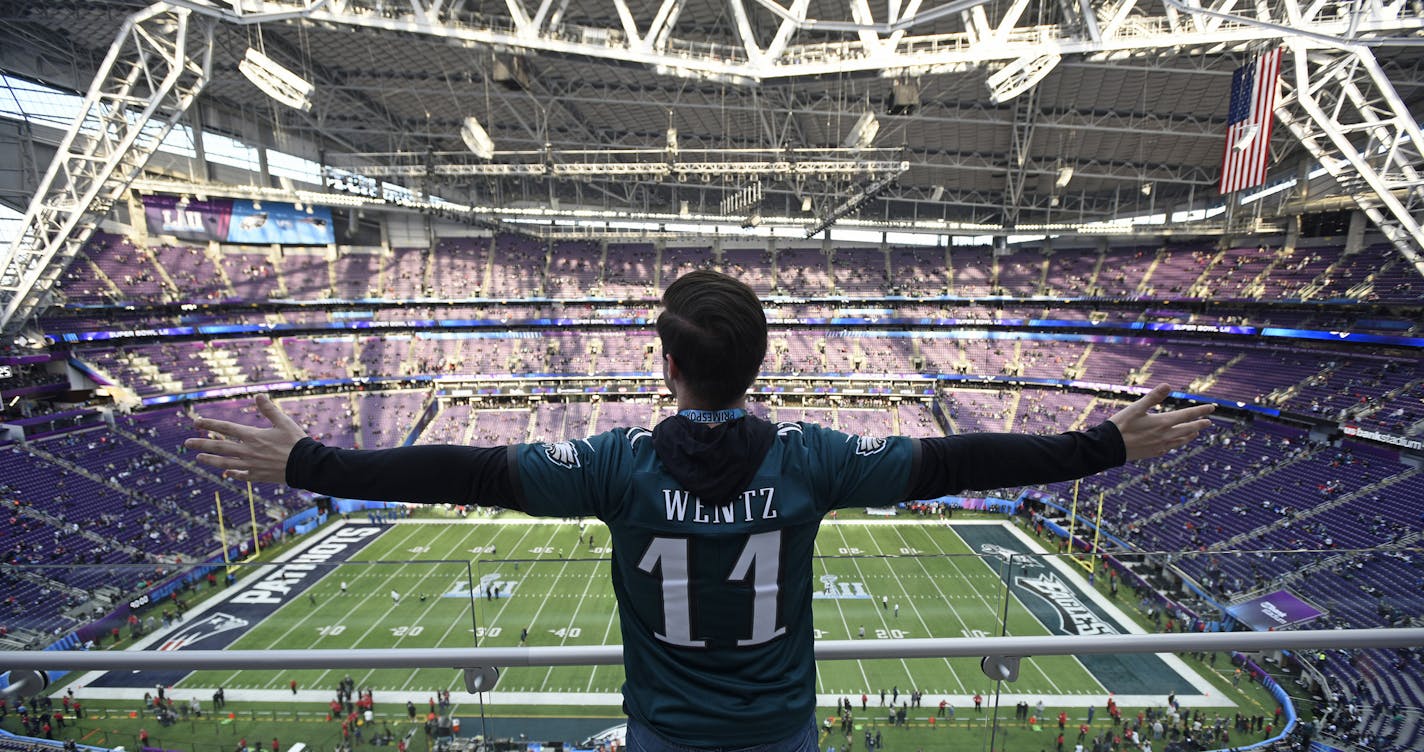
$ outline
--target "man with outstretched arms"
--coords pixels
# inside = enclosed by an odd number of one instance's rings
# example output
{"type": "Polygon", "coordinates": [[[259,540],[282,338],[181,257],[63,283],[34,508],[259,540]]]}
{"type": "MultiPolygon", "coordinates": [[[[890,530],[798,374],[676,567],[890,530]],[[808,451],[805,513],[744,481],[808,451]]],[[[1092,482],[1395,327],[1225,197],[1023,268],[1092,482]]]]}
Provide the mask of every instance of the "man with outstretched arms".
{"type": "Polygon", "coordinates": [[[611,529],[613,586],[620,608],[626,680],[623,690],[629,721],[627,750],[655,752],[692,749],[810,752],[816,748],[812,606],[814,541],[822,516],[837,508],[876,506],[952,493],[1072,479],[1185,445],[1208,425],[1209,405],[1153,414],[1169,392],[1161,386],[1093,429],[1050,436],[983,434],[929,438],[853,436],[807,423],[772,424],[745,413],[745,394],[757,375],[767,348],[767,323],[759,301],[747,285],[717,272],[695,270],[667,287],[657,327],[663,350],[665,380],[681,411],[652,429],[622,427],[587,439],[500,447],[415,446],[374,452],[326,447],[311,439],[264,394],[256,407],[272,425],[264,429],[199,417],[195,427],[224,437],[187,440],[202,461],[239,480],[278,482],[338,497],[409,502],[499,505],[541,517],[599,516],[611,529]]]}

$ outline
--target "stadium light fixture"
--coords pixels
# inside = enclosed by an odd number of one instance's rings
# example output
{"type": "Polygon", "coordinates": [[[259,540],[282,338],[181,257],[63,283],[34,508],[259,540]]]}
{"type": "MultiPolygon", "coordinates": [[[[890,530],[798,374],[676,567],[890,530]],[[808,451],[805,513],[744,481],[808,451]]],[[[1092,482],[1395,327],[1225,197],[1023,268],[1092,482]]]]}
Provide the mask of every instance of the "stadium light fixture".
{"type": "Polygon", "coordinates": [[[844,147],[857,151],[870,148],[879,130],[879,123],[875,116],[872,112],[867,111],[860,116],[852,127],[844,142],[844,147]]]}
{"type": "Polygon", "coordinates": [[[309,111],[312,107],[311,95],[315,89],[314,85],[295,73],[282,66],[254,48],[249,47],[246,51],[243,60],[239,62],[238,69],[249,81],[264,93],[276,101],[289,107],[302,111],[309,111]]]}
{"type": "Polygon", "coordinates": [[[464,119],[460,132],[460,136],[467,147],[477,156],[483,159],[492,159],[494,155],[494,142],[485,129],[473,115],[464,119]]]}
{"type": "Polygon", "coordinates": [[[1035,86],[1054,70],[1061,61],[1061,56],[1053,53],[1032,57],[1026,56],[1015,60],[986,78],[986,85],[990,92],[990,102],[996,105],[1012,100],[1035,86]]]}
{"type": "Polygon", "coordinates": [[[1074,168],[1069,165],[1065,165],[1060,170],[1057,178],[1055,182],[1055,187],[1061,189],[1067,186],[1074,174],[1074,168]]]}

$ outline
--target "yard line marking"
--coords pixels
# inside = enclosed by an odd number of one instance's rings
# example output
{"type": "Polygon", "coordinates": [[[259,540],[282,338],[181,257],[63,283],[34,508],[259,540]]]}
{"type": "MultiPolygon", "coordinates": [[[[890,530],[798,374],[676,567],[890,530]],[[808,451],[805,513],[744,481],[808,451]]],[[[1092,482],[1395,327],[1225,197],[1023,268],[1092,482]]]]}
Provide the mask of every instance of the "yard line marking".
{"type": "MultiPolygon", "coordinates": [[[[593,582],[598,579],[596,575],[597,569],[595,569],[595,574],[586,578],[586,582],[583,591],[580,595],[571,615],[570,614],[569,626],[565,628],[565,636],[559,641],[561,646],[567,643],[569,632],[577,618],[578,613],[584,602],[588,596],[588,589],[593,582]]],[[[552,674],[554,666],[549,666],[542,684],[546,686],[552,674]]]]}
{"type": "MultiPolygon", "coordinates": [[[[442,569],[437,562],[421,561],[403,563],[395,576],[399,576],[404,569],[413,565],[426,564],[435,564],[435,566],[429,566],[425,574],[421,575],[419,580],[415,584],[415,588],[421,588],[426,581],[436,572],[442,569]]],[[[386,614],[374,621],[352,644],[353,648],[357,647],[382,624],[392,613],[388,610],[386,614]]],[[[356,682],[357,686],[366,686],[375,669],[370,669],[356,682]]],[[[448,529],[437,533],[436,537],[431,543],[430,548],[436,548],[441,538],[448,533],[448,529]]],[[[318,686],[332,671],[328,669],[318,676],[313,684],[318,686]]],[[[432,603],[425,608],[427,613],[435,605],[432,603]]],[[[388,647],[384,643],[375,647],[388,647]]],[[[401,636],[396,638],[398,642],[405,637],[401,636]]],[[[384,583],[380,590],[386,589],[384,583]]],[[[407,541],[402,541],[398,545],[402,545],[407,541]]],[[[406,588],[408,594],[411,588],[406,588]]]]}
{"type": "MultiPolygon", "coordinates": [[[[867,580],[859,564],[858,557],[849,556],[862,581],[867,580]]],[[[904,669],[907,679],[912,679],[913,675],[905,659],[901,658],[900,661],[904,669]]],[[[885,619],[884,608],[882,611],[877,613],[882,624],[888,631],[891,627],[885,619]]],[[[846,548],[851,548],[848,540],[845,535],[844,531],[837,529],[846,548]]],[[[867,679],[867,691],[870,686],[867,679]]],[[[863,663],[858,658],[857,663],[863,663]]],[[[872,597],[872,610],[874,603],[872,597]]],[[[864,673],[863,667],[861,672],[864,673]]]]}
{"type": "MultiPolygon", "coordinates": [[[[914,605],[913,600],[895,568],[889,565],[888,560],[886,564],[903,593],[908,604],[924,628],[926,637],[934,636],[931,629],[918,608],[914,605]]],[[[962,681],[948,658],[942,658],[960,692],[967,691],[962,681]]],[[[925,577],[935,589],[943,595],[936,581],[924,566],[923,561],[918,556],[914,557],[925,572],[925,577]]],[[[884,554],[884,549],[877,537],[872,534],[871,539],[875,546],[884,554]]],[[[964,623],[947,599],[941,599],[962,623],[964,623]]],[[[908,541],[896,530],[897,535],[905,546],[909,547],[908,541]]]]}
{"type": "MultiPolygon", "coordinates": [[[[609,637],[611,634],[613,625],[620,612],[618,605],[615,600],[614,608],[610,610],[610,614],[609,619],[600,643],[601,645],[605,645],[609,644],[609,637]]],[[[593,683],[597,672],[602,666],[595,665],[586,686],[585,691],[592,691],[593,683]]]]}
{"type": "MultiPolygon", "coordinates": [[[[471,582],[471,614],[474,625],[472,628],[471,643],[479,647],[480,637],[477,630],[480,628],[479,611],[480,598],[474,582],[471,582]]],[[[480,540],[477,536],[482,535],[483,531],[476,533],[475,529],[470,529],[460,544],[462,551],[469,551],[468,545],[473,540],[480,540]]],[[[510,551],[516,551],[533,528],[526,526],[512,546],[506,548],[510,551]]],[[[462,675],[457,672],[447,683],[445,687],[446,690],[463,686],[462,675]]],[[[498,549],[498,537],[501,531],[497,530],[492,539],[485,539],[496,552],[498,549]]],[[[439,642],[444,643],[451,632],[459,622],[453,622],[439,642]]],[[[474,559],[476,573],[479,569],[478,565],[496,560],[474,559]]],[[[407,685],[414,679],[419,669],[415,669],[407,680],[407,685]]],[[[453,704],[450,713],[456,712],[453,704]]],[[[507,605],[507,601],[502,605],[507,605]]]]}
{"type": "MultiPolygon", "coordinates": [[[[1110,694],[1105,686],[1095,673],[1088,669],[1078,656],[1069,656],[1080,668],[1098,687],[1101,694],[1106,695],[1110,694]]],[[[1008,583],[1003,583],[1009,595],[1030,618],[1037,622],[1037,618],[1033,616],[1021,599],[1012,589],[1008,583]]],[[[1059,687],[1053,681],[1049,672],[1043,669],[1035,658],[1030,657],[1025,661],[1041,672],[1057,692],[1059,687]]],[[[1050,564],[1058,563],[1055,557],[1049,555],[1043,550],[1033,551],[1037,544],[1031,544],[1026,546],[1031,554],[1043,558],[1050,564]]],[[[1000,526],[1017,536],[1022,531],[1017,531],[1015,527],[1005,522],[1000,522],[1000,526]]],[[[981,560],[987,568],[994,572],[994,577],[1002,583],[1002,578],[988,563],[986,556],[981,560]]],[[[1090,587],[1086,587],[1090,598],[1095,591],[1090,587]]],[[[1122,615],[1123,623],[1132,623],[1126,616],[1122,615]]],[[[1050,632],[1044,624],[1045,631],[1050,632]]]]}
{"type": "MultiPolygon", "coordinates": [[[[830,557],[820,554],[820,538],[819,533],[813,543],[816,559],[822,568],[824,574],[831,575],[829,566],[827,562],[830,557]]],[[[848,639],[853,637],[855,633],[850,627],[839,599],[830,599],[835,601],[835,605],[845,628],[848,639]]],[[[871,685],[863,663],[857,659],[856,664],[862,676],[864,685],[868,689],[871,685]]],[[[817,671],[817,681],[820,689],[824,690],[820,671],[817,671]]],[[[813,629],[814,627],[814,600],[813,602],[813,629]]]]}
{"type": "MultiPolygon", "coordinates": [[[[485,625],[488,635],[488,629],[496,625],[502,612],[513,602],[512,592],[511,597],[502,599],[496,612],[489,619],[485,625]]],[[[517,551],[527,537],[534,528],[526,527],[516,541],[508,550],[512,553],[517,551]]],[[[504,560],[488,560],[491,564],[508,563],[504,560]]],[[[554,533],[550,533],[547,543],[553,540],[554,533]]],[[[477,632],[474,638],[477,645],[479,640],[477,632]]],[[[494,599],[485,598],[483,602],[489,602],[494,599]]],[[[479,610],[476,614],[478,627],[479,610]]],[[[485,559],[479,562],[484,563],[485,559]]]]}
{"type": "MultiPolygon", "coordinates": [[[[513,601],[513,595],[511,591],[511,596],[502,600],[497,610],[484,625],[487,637],[490,629],[496,625],[504,611],[513,601]]],[[[526,525],[517,540],[507,549],[512,553],[517,551],[527,537],[536,528],[526,525]]],[[[492,564],[507,563],[507,560],[492,559],[494,560],[479,560],[478,563],[488,563],[492,564]]],[[[461,675],[457,674],[447,687],[462,684],[461,675]]],[[[476,630],[482,622],[479,618],[479,609],[476,608],[476,630]]],[[[478,647],[480,637],[477,632],[471,636],[478,647]]],[[[454,714],[460,705],[456,703],[451,706],[450,714],[454,714]]],[[[495,533],[496,541],[493,545],[498,548],[498,537],[504,528],[495,533]]],[[[552,542],[557,531],[551,533],[545,545],[552,542]]],[[[487,598],[481,601],[476,597],[478,602],[487,602],[491,600],[487,598]]]]}
{"type": "MultiPolygon", "coordinates": [[[[452,619],[448,626],[432,647],[441,647],[446,641],[457,626],[463,623],[463,619],[452,619]]],[[[420,672],[421,668],[415,668],[402,684],[398,691],[407,691],[410,687],[412,682],[420,672]]],[[[461,546],[461,551],[466,551],[470,537],[467,532],[457,545],[461,546]]],[[[469,593],[471,614],[475,613],[473,601],[476,595],[472,586],[469,593]]],[[[457,671],[457,676],[444,688],[448,690],[459,677],[457,671]]],[[[431,606],[427,609],[427,613],[439,601],[433,599],[431,606]]],[[[445,597],[441,594],[434,597],[439,598],[445,597]]],[[[423,614],[419,621],[423,621],[425,617],[423,614]]],[[[478,638],[472,635],[472,642],[478,638]]],[[[402,635],[397,641],[404,639],[402,635]]]]}
{"type": "MultiPolygon", "coordinates": [[[[262,646],[262,649],[277,649],[286,642],[287,638],[304,625],[310,619],[322,611],[322,606],[318,605],[315,609],[311,609],[275,639],[262,646]]],[[[275,612],[264,619],[250,631],[233,643],[230,648],[237,649],[245,638],[254,634],[261,625],[274,618],[284,610],[298,604],[300,599],[295,599],[285,604],[275,612]]],[[[373,591],[348,609],[342,619],[348,618],[364,602],[375,595],[377,591],[373,591]]],[[[217,686],[225,686],[231,683],[241,674],[240,670],[232,672],[226,679],[217,683],[217,686]]],[[[372,567],[363,565],[361,573],[352,578],[353,583],[369,575],[372,567]]],[[[322,639],[319,634],[317,639],[306,645],[307,650],[313,648],[322,639]]],[[[328,572],[309,586],[314,587],[332,573],[328,572]]],[[[332,572],[351,560],[330,567],[332,572]]],[[[400,571],[398,571],[387,575],[386,583],[400,571]]],[[[269,687],[276,676],[268,679],[264,687],[269,687]]],[[[386,532],[371,541],[373,543],[385,537],[386,532]]]]}
{"type": "MultiPolygon", "coordinates": [[[[992,572],[996,582],[1001,583],[1005,590],[1007,598],[1018,605],[1021,610],[1032,620],[1050,634],[1050,630],[1037,619],[1012,589],[1011,584],[1004,582],[998,571],[987,561],[987,557],[980,557],[976,553],[975,557],[980,562],[982,566],[992,572]]],[[[1053,679],[1051,674],[1046,670],[1032,657],[1028,657],[1021,663],[1031,666],[1038,671],[1052,688],[1055,693],[1062,695],[1063,691],[1053,679]]],[[[1076,656],[1072,656],[1073,660],[1088,677],[1101,688],[1102,684],[1092,672],[1088,670],[1076,656]]],[[[994,610],[1001,634],[1007,634],[1007,627],[1003,620],[1001,610],[994,610]]],[[[963,572],[957,563],[952,563],[956,570],[968,581],[969,575],[963,572]]],[[[955,535],[972,551],[972,547],[955,531],[955,535]]],[[[987,599],[976,589],[971,589],[988,605],[987,599]]],[[[949,526],[952,531],[954,526],[949,526]]]]}
{"type": "MultiPolygon", "coordinates": [[[[1007,630],[1003,620],[1002,609],[995,607],[973,583],[974,579],[961,568],[956,560],[956,555],[946,553],[946,558],[959,576],[960,580],[970,585],[969,589],[986,607],[994,617],[996,626],[1000,634],[1007,634],[1007,630]]],[[[1052,687],[1054,692],[1062,694],[1061,690],[1045,670],[1030,657],[1021,662],[1030,666],[1042,676],[1052,687]]],[[[993,571],[987,562],[972,553],[972,549],[967,542],[955,532],[956,539],[960,541],[967,550],[987,568],[993,571]]],[[[1003,585],[1009,596],[1013,597],[1010,589],[999,577],[997,572],[994,572],[995,583],[1003,585]]],[[[1036,620],[1023,604],[1019,602],[1020,607],[1029,614],[1029,618],[1036,620]]],[[[903,534],[897,529],[897,534],[908,543],[903,534]]],[[[936,540],[936,544],[943,552],[943,548],[936,540]]],[[[961,619],[967,629],[970,626],[961,619]]],[[[949,529],[953,532],[953,526],[949,525],[949,529]]],[[[926,536],[935,539],[926,532],[926,536]]]]}
{"type": "MultiPolygon", "coordinates": [[[[498,609],[487,626],[487,628],[494,626],[499,622],[504,612],[513,602],[512,592],[511,597],[503,599],[498,609]]],[[[556,528],[551,530],[547,539],[542,547],[548,547],[555,539],[558,531],[556,528]]],[[[533,528],[528,528],[515,545],[518,546],[533,528]]],[[[531,578],[535,576],[532,572],[527,574],[531,578]]],[[[541,560],[543,556],[541,553],[536,561],[541,560]]],[[[527,628],[527,625],[520,628],[527,628]]],[[[512,547],[511,552],[515,551],[512,547]]],[[[546,598],[543,602],[547,602],[546,598]]]]}
{"type": "MultiPolygon", "coordinates": [[[[567,568],[571,560],[563,558],[563,562],[557,574],[549,587],[549,592],[555,592],[558,588],[558,584],[567,568]]],[[[529,627],[532,628],[538,621],[539,616],[544,608],[549,602],[550,598],[544,598],[540,603],[534,614],[529,620],[529,627]]],[[[542,691],[542,684],[535,691],[542,691]]],[[[541,561],[544,555],[542,553],[540,557],[541,561]]],[[[547,672],[544,681],[548,679],[547,672]]]]}

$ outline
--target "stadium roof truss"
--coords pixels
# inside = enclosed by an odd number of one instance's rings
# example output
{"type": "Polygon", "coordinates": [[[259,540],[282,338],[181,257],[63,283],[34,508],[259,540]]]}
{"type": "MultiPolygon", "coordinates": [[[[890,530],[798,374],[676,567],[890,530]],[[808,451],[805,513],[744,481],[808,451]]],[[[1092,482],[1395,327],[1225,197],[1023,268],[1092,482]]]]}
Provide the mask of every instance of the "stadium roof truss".
{"type": "MultiPolygon", "coordinates": [[[[630,213],[666,216],[677,201],[679,171],[726,195],[760,175],[850,176],[827,181],[808,226],[817,229],[866,206],[890,227],[945,226],[951,207],[1004,233],[1024,230],[1031,213],[1040,229],[1121,216],[1120,185],[1140,185],[1148,206],[1191,207],[1214,184],[1225,77],[1245,53],[1285,43],[1289,52],[1277,114],[1295,140],[1275,150],[1317,160],[1421,273],[1424,146],[1409,105],[1420,82],[1421,9],[1403,0],[1215,0],[948,0],[788,0],[536,0],[169,0],[145,7],[129,0],[47,7],[54,14],[121,10],[127,15],[27,212],[22,233],[0,264],[0,330],[13,335],[52,301],[51,289],[86,238],[197,99],[241,104],[253,89],[236,77],[215,75],[214,56],[257,40],[269,56],[292,63],[315,85],[313,113],[267,111],[319,143],[323,164],[388,176],[495,181],[522,181],[524,195],[553,197],[565,184],[588,185],[630,213]],[[901,140],[899,149],[851,144],[858,132],[841,124],[871,112],[871,81],[936,84],[945,94],[922,102],[917,89],[903,112],[889,111],[879,141],[901,140]],[[455,153],[457,125],[472,106],[454,84],[482,84],[486,123],[505,150],[486,162],[455,153]],[[470,50],[536,61],[543,69],[523,76],[470,70],[470,50]],[[1168,71],[1173,89],[1148,92],[1140,71],[1168,71]],[[647,123],[650,107],[665,112],[666,122],[647,123]],[[388,37],[379,57],[361,48],[388,37]],[[1070,173],[1077,193],[1053,184],[1070,173]],[[373,36],[353,41],[351,28],[373,36]]],[[[805,185],[786,179],[766,190],[771,199],[804,199],[805,185]]]]}

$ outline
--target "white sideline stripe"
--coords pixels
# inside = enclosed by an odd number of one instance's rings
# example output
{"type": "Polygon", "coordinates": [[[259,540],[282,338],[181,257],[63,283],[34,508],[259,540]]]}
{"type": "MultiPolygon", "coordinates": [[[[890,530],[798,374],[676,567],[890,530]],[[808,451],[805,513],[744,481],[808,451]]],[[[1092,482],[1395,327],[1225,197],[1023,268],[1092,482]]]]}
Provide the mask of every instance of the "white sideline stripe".
{"type": "MultiPolygon", "coordinates": [[[[272,563],[242,569],[246,574],[235,586],[225,587],[218,593],[184,612],[178,621],[141,638],[125,649],[131,651],[144,650],[173,631],[173,626],[187,623],[224,603],[261,580],[262,576],[275,570],[279,565],[299,556],[349,524],[367,524],[338,520],[332,525],[306,538],[295,547],[277,556],[272,563]]],[[[105,671],[92,671],[84,674],[75,681],[75,688],[84,686],[109,672],[105,671]]]]}
{"type": "MultiPolygon", "coordinates": [[[[505,692],[495,691],[485,695],[486,708],[493,706],[599,706],[620,707],[624,698],[618,692],[505,692]]],[[[225,694],[227,701],[293,704],[324,710],[334,696],[329,690],[300,690],[294,695],[288,690],[226,688],[225,694]]],[[[1056,708],[1104,707],[1109,698],[1107,694],[1076,695],[1022,694],[1005,694],[998,696],[1001,708],[1018,703],[1044,701],[1046,705],[1056,708]]],[[[973,711],[972,694],[926,695],[921,708],[914,709],[920,718],[935,715],[940,699],[945,699],[955,708],[957,721],[990,718],[992,695],[985,695],[985,712],[978,716],[973,711]]],[[[377,707],[392,709],[382,715],[404,717],[406,701],[423,708],[431,692],[377,691],[377,707]]],[[[133,700],[135,688],[85,688],[74,693],[82,700],[133,700]]],[[[1113,697],[1122,707],[1161,707],[1165,705],[1165,695],[1117,695],[1113,697]]],[[[1219,693],[1211,696],[1178,696],[1183,707],[1236,707],[1219,693]]],[[[211,688],[175,688],[166,692],[177,702],[196,697],[202,702],[206,712],[210,712],[211,688]]],[[[451,691],[451,703],[458,705],[479,703],[478,695],[461,691],[451,691]]],[[[834,707],[846,694],[816,694],[818,708],[834,707]]]]}
{"type": "MultiPolygon", "coordinates": [[[[1079,567],[1070,565],[1059,556],[1044,555],[1047,564],[1064,576],[1073,579],[1092,602],[1113,617],[1128,634],[1148,634],[1147,630],[1142,627],[1093,586],[1088,584],[1079,567]]],[[[1163,661],[1204,696],[1210,696],[1216,687],[1203,677],[1174,653],[1159,653],[1155,655],[1163,661]]],[[[1005,524],[1006,528],[1032,549],[1038,546],[1028,534],[1016,525],[1005,524]]],[[[1179,702],[1189,696],[1179,696],[1179,702]]]]}

